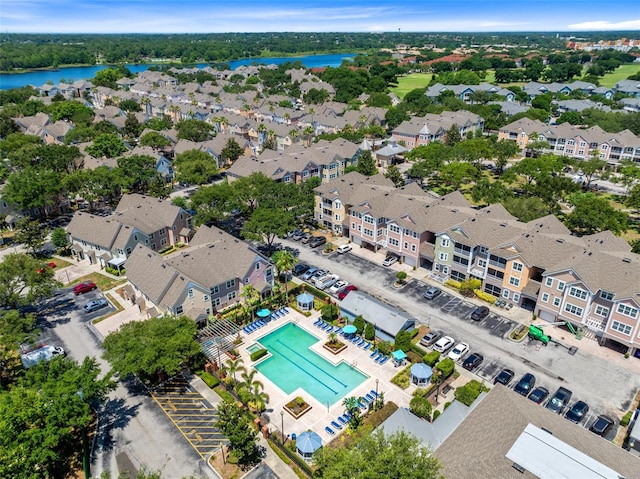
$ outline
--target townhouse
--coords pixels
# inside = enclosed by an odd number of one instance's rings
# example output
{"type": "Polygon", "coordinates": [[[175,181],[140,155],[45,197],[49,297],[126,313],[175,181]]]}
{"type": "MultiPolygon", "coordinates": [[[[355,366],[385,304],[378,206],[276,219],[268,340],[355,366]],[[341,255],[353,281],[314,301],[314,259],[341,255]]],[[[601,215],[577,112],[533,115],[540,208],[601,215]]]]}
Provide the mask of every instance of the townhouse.
{"type": "Polygon", "coordinates": [[[425,95],[432,100],[437,100],[439,96],[446,92],[452,92],[455,97],[467,103],[474,104],[474,95],[479,92],[482,92],[492,96],[501,97],[504,101],[511,102],[515,100],[515,94],[511,91],[501,87],[487,83],[481,83],[478,85],[445,85],[438,83],[427,88],[425,95]]]}
{"type": "Polygon", "coordinates": [[[392,131],[392,137],[397,143],[401,144],[410,149],[437,141],[444,142],[446,133],[453,125],[459,130],[462,137],[465,137],[468,132],[484,131],[484,118],[465,110],[461,110],[455,112],[445,111],[440,114],[427,114],[423,117],[412,117],[410,120],[404,121],[392,131]]]}
{"type": "Polygon", "coordinates": [[[274,283],[274,270],[269,260],[246,243],[217,228],[203,225],[198,229],[189,246],[164,256],[141,244],[135,246],[127,261],[127,276],[135,294],[135,301],[142,313],[149,317],[166,314],[173,315],[185,315],[200,323],[205,323],[208,317],[225,308],[242,300],[242,289],[250,285],[263,296],[270,292],[274,283]]]}
{"type": "Polygon", "coordinates": [[[98,264],[102,267],[122,268],[137,244],[142,244],[152,250],[158,250],[181,243],[188,243],[192,237],[191,216],[183,209],[174,205],[169,201],[137,194],[124,194],[113,214],[106,216],[100,216],[83,212],[76,212],[67,228],[72,254],[78,261],[85,260],[92,264],[98,264]]]}

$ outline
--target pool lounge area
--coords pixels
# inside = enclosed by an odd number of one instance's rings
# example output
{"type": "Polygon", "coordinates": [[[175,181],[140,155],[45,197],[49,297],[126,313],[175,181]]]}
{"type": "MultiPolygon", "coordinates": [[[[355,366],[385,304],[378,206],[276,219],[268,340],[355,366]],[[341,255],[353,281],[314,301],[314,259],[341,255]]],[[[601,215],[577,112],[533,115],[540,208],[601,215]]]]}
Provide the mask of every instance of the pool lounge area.
{"type": "Polygon", "coordinates": [[[260,328],[259,332],[243,333],[246,347],[239,348],[245,365],[248,369],[255,368],[259,373],[258,378],[265,386],[264,392],[271,397],[264,415],[268,417],[273,429],[280,429],[282,422],[286,436],[298,435],[308,430],[317,432],[325,444],[335,437],[324,429],[328,427],[337,435],[344,431],[347,427],[338,420],[344,415],[345,409],[342,404],[344,397],[356,396],[361,397],[372,396],[374,391],[384,392],[385,401],[392,401],[402,407],[408,407],[411,397],[410,390],[402,390],[389,381],[400,370],[393,366],[392,360],[382,365],[371,359],[371,350],[366,350],[347,340],[347,348],[336,356],[322,347],[328,341],[328,334],[314,325],[321,315],[318,310],[308,317],[291,309],[289,313],[279,319],[270,321],[260,328]],[[288,358],[297,365],[281,363],[275,372],[269,371],[271,354],[255,362],[251,362],[249,348],[259,344],[270,350],[274,345],[263,344],[274,341],[276,347],[284,356],[289,350],[277,341],[282,339],[276,331],[285,326],[296,333],[295,338],[301,337],[312,343],[306,347],[311,355],[309,361],[318,362],[314,367],[296,355],[295,360],[288,358]],[[284,405],[298,396],[302,396],[312,407],[310,411],[296,419],[284,410],[284,405]],[[313,394],[305,389],[304,380],[295,379],[302,375],[307,377],[309,373],[313,374],[321,381],[334,390],[336,394],[327,392],[329,401],[319,392],[320,385],[311,386],[313,394]],[[353,385],[337,376],[333,378],[342,382],[345,386],[330,381],[326,374],[332,374],[334,370],[339,364],[354,373],[353,385]],[[344,394],[336,399],[339,390],[335,386],[343,387],[344,394]],[[342,427],[336,428],[333,423],[342,427]]]}

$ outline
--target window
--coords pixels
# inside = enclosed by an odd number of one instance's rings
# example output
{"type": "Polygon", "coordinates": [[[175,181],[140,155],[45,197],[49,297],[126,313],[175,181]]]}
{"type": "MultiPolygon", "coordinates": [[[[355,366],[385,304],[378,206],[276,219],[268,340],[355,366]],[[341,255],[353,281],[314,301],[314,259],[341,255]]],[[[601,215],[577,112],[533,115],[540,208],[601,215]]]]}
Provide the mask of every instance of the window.
{"type": "Polygon", "coordinates": [[[419,235],[418,234],[415,230],[412,234],[412,237],[417,239],[419,235]]]}
{"type": "Polygon", "coordinates": [[[514,262],[512,268],[513,271],[522,272],[523,268],[523,264],[516,262],[514,262]]]}
{"type": "Polygon", "coordinates": [[[564,291],[564,288],[566,283],[562,281],[558,281],[557,291],[564,291]]]}
{"type": "Polygon", "coordinates": [[[546,279],[545,284],[547,287],[551,287],[553,284],[553,278],[549,277],[547,278],[546,279]]]}
{"type": "Polygon", "coordinates": [[[355,229],[356,228],[356,224],[354,223],[352,223],[351,226],[352,229],[355,229]]]}
{"type": "Polygon", "coordinates": [[[485,268],[487,264],[487,261],[482,259],[479,259],[478,262],[478,266],[481,268],[485,268]]]}
{"type": "Polygon", "coordinates": [[[215,286],[211,288],[210,293],[213,294],[218,294],[219,292],[219,286],[215,286]]]}
{"type": "Polygon", "coordinates": [[[561,299],[558,297],[554,297],[553,301],[553,305],[556,307],[558,307],[560,305],[561,299]]]}
{"type": "Polygon", "coordinates": [[[502,297],[508,299],[510,295],[510,291],[505,289],[505,290],[502,291],[502,297]]]}
{"type": "Polygon", "coordinates": [[[606,150],[608,149],[608,145],[607,144],[603,144],[601,147],[602,150],[606,150]]]}
{"type": "Polygon", "coordinates": [[[167,244],[167,240],[166,238],[162,238],[160,242],[161,246],[165,246],[167,244]]]}
{"type": "Polygon", "coordinates": [[[203,301],[209,301],[209,295],[205,295],[207,294],[203,295],[203,301]]]}
{"type": "Polygon", "coordinates": [[[161,236],[166,234],[166,232],[165,228],[163,228],[159,230],[159,235],[161,235],[161,236]]]}
{"type": "Polygon", "coordinates": [[[569,295],[576,298],[583,300],[587,299],[587,292],[579,288],[573,287],[572,286],[569,290],[569,295]]]}
{"type": "Polygon", "coordinates": [[[577,316],[582,316],[583,312],[583,309],[577,306],[570,303],[567,303],[565,306],[564,311],[577,316]]]}
{"type": "Polygon", "coordinates": [[[255,269],[258,270],[260,270],[260,264],[258,261],[255,265],[255,269]]]}
{"type": "Polygon", "coordinates": [[[632,318],[634,319],[637,318],[638,314],[638,309],[622,304],[618,304],[617,312],[632,318]]]}
{"type": "Polygon", "coordinates": [[[448,259],[448,253],[441,253],[443,252],[439,253],[439,259],[442,261],[447,261],[448,259]]]}
{"type": "Polygon", "coordinates": [[[233,279],[226,282],[226,288],[228,289],[234,287],[235,287],[235,279],[233,279]]]}
{"type": "Polygon", "coordinates": [[[392,224],[393,225],[389,225],[389,230],[392,232],[396,233],[400,233],[401,229],[399,226],[392,224]]]}
{"type": "Polygon", "coordinates": [[[175,314],[178,315],[183,314],[184,310],[182,305],[178,305],[175,310],[175,314]]]}
{"type": "Polygon", "coordinates": [[[337,221],[341,221],[341,216],[340,214],[336,214],[335,216],[335,220],[337,221]]]}
{"type": "Polygon", "coordinates": [[[609,308],[599,305],[597,305],[595,310],[595,314],[600,316],[607,317],[609,313],[609,308]]]}
{"type": "Polygon", "coordinates": [[[547,293],[543,293],[542,298],[541,296],[541,301],[545,303],[547,303],[549,299],[549,294],[547,293]]]}
{"type": "Polygon", "coordinates": [[[404,249],[408,249],[409,248],[409,244],[408,242],[404,242],[403,247],[404,245],[404,249]]]}
{"type": "Polygon", "coordinates": [[[611,301],[614,299],[614,293],[608,292],[603,290],[603,291],[600,292],[600,296],[601,298],[606,300],[611,301]]]}
{"type": "Polygon", "coordinates": [[[369,236],[373,236],[373,231],[371,229],[365,228],[364,229],[364,234],[369,236]]]}
{"type": "Polygon", "coordinates": [[[585,147],[586,145],[586,143],[582,141],[579,143],[580,148],[581,147],[585,147]]]}
{"type": "Polygon", "coordinates": [[[514,293],[513,296],[513,300],[514,302],[518,302],[520,298],[520,294],[518,293],[514,293]]]}
{"type": "Polygon", "coordinates": [[[393,238],[389,238],[389,244],[394,245],[392,246],[397,246],[399,245],[399,241],[397,239],[393,238]]]}
{"type": "Polygon", "coordinates": [[[369,216],[365,216],[364,219],[364,221],[365,223],[374,224],[374,220],[373,218],[369,216]]]}
{"type": "Polygon", "coordinates": [[[236,293],[237,292],[233,291],[227,294],[227,301],[231,301],[236,298],[236,293]]]}
{"type": "Polygon", "coordinates": [[[188,296],[189,298],[193,298],[194,297],[194,293],[193,289],[189,289],[188,292],[188,296]]]}
{"type": "Polygon", "coordinates": [[[442,238],[441,241],[441,246],[444,247],[449,247],[450,243],[450,240],[446,238],[442,238]]]}
{"type": "Polygon", "coordinates": [[[411,245],[411,250],[412,252],[416,252],[416,245],[414,244],[411,245]]]}
{"type": "Polygon", "coordinates": [[[212,303],[214,307],[218,307],[221,303],[221,298],[219,297],[212,299],[212,303]]]}
{"type": "Polygon", "coordinates": [[[512,276],[510,276],[509,280],[509,284],[517,287],[519,286],[520,280],[519,278],[516,278],[512,276]]]}
{"type": "Polygon", "coordinates": [[[134,241],[138,241],[138,235],[136,235],[138,234],[134,235],[134,241]]]}
{"type": "Polygon", "coordinates": [[[611,327],[612,330],[617,331],[621,333],[626,335],[630,335],[632,330],[631,326],[621,323],[617,321],[613,321],[611,327]]]}
{"type": "Polygon", "coordinates": [[[250,278],[248,277],[247,276],[244,280],[244,283],[245,285],[249,284],[250,278]]]}

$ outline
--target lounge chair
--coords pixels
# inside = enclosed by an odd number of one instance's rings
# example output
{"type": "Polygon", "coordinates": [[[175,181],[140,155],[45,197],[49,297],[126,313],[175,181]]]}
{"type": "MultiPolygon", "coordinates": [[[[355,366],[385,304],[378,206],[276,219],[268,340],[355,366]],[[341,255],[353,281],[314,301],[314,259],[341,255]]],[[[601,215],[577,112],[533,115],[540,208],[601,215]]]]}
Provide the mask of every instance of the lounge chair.
{"type": "Polygon", "coordinates": [[[378,397],[379,396],[379,392],[378,394],[375,390],[372,389],[370,392],[371,395],[375,397],[378,397]]]}
{"type": "Polygon", "coordinates": [[[289,311],[286,307],[282,307],[281,310],[284,311],[285,314],[288,314],[289,312],[289,311]]]}
{"type": "Polygon", "coordinates": [[[315,326],[319,325],[321,320],[319,317],[313,324],[315,326]]]}
{"type": "Polygon", "coordinates": [[[361,339],[357,344],[358,347],[360,347],[364,346],[367,341],[364,340],[364,338],[361,338],[361,339]]]}
{"type": "Polygon", "coordinates": [[[378,354],[374,360],[377,363],[379,363],[384,356],[384,354],[382,353],[378,353],[378,354]]]}
{"type": "Polygon", "coordinates": [[[339,430],[343,428],[342,427],[339,423],[335,421],[331,421],[331,426],[332,426],[337,429],[339,430]]]}
{"type": "Polygon", "coordinates": [[[379,364],[382,365],[386,363],[388,361],[389,357],[390,356],[384,356],[384,357],[380,362],[379,364]]]}
{"type": "Polygon", "coordinates": [[[345,416],[341,416],[337,418],[337,421],[343,426],[347,424],[348,422],[348,420],[343,417],[345,416]]]}
{"type": "Polygon", "coordinates": [[[328,426],[326,428],[325,426],[325,431],[329,434],[333,436],[334,434],[335,436],[335,432],[328,426]]]}
{"type": "Polygon", "coordinates": [[[370,355],[371,358],[373,358],[378,354],[378,350],[376,349],[374,349],[372,353],[370,355]]]}
{"type": "Polygon", "coordinates": [[[244,327],[243,328],[243,332],[247,333],[245,334],[250,334],[251,331],[249,330],[247,326],[246,326],[244,327]]]}
{"type": "Polygon", "coordinates": [[[363,350],[368,350],[372,345],[372,343],[368,342],[366,342],[368,343],[364,345],[363,350]]]}
{"type": "Polygon", "coordinates": [[[372,401],[375,399],[373,395],[371,393],[367,393],[365,397],[371,402],[372,401]]]}
{"type": "Polygon", "coordinates": [[[351,340],[351,342],[355,344],[356,342],[357,344],[357,340],[358,342],[360,338],[358,336],[354,336],[351,340]]]}

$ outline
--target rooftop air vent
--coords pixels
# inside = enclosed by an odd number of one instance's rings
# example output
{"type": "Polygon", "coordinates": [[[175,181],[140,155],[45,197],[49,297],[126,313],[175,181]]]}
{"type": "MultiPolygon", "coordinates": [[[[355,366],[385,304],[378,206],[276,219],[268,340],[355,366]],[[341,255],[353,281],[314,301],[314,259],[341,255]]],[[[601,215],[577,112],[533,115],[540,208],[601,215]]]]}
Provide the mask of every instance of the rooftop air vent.
{"type": "Polygon", "coordinates": [[[631,263],[631,259],[627,257],[625,257],[624,259],[623,257],[623,262],[627,263],[631,263]]]}
{"type": "Polygon", "coordinates": [[[512,466],[514,469],[521,473],[523,473],[527,470],[524,467],[516,463],[513,463],[512,466]]]}

